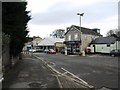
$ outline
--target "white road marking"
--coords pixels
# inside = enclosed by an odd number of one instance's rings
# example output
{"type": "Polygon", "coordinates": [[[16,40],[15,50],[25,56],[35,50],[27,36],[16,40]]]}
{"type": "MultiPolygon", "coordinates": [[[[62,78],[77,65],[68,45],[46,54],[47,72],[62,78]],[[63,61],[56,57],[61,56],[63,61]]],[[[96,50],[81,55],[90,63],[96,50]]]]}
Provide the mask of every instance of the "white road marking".
{"type": "Polygon", "coordinates": [[[53,65],[51,66],[54,67],[57,65],[55,63],[51,62],[49,62],[53,65]]]}
{"type": "MultiPolygon", "coordinates": [[[[47,64],[48,63],[44,61],[46,60],[42,60],[43,59],[39,57],[35,55],[34,54],[35,57],[41,60],[48,66],[51,70],[59,75],[65,76],[69,78],[70,79],[71,78],[72,80],[72,77],[68,77],[66,74],[68,73],[72,76],[73,76],[73,77],[75,81],[75,78],[81,82],[85,85],[86,85],[91,88],[92,88],[94,87],[90,85],[85,81],[75,75],[67,70],[63,68],[60,68],[66,72],[64,73],[62,73],[53,68],[51,65],[47,64]]],[[[54,65],[56,64],[52,62],[54,65]]],[[[58,80],[59,82],[59,79],[58,80]]]]}
{"type": "Polygon", "coordinates": [[[60,68],[66,72],[64,73],[69,73],[70,74],[77,79],[81,81],[86,84],[89,84],[87,82],[81,79],[72,73],[67,70],[63,68],[60,68]]]}

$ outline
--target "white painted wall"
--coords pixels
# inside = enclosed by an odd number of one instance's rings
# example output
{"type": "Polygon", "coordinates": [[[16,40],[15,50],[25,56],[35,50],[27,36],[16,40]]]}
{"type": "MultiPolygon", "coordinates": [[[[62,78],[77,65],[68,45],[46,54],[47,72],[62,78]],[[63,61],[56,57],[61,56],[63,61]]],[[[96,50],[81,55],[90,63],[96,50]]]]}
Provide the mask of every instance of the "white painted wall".
{"type": "MultiPolygon", "coordinates": [[[[110,53],[111,50],[116,49],[120,49],[120,41],[115,42],[114,44],[110,44],[110,47],[107,47],[107,44],[95,44],[96,52],[103,53],[110,53]]],[[[94,49],[93,45],[90,45],[91,51],[93,53],[94,53],[94,49]]]]}
{"type": "Polygon", "coordinates": [[[109,48],[108,46],[107,48],[107,44],[102,44],[104,45],[96,45],[96,52],[107,53],[109,53],[111,51],[111,47],[112,43],[109,48]]]}

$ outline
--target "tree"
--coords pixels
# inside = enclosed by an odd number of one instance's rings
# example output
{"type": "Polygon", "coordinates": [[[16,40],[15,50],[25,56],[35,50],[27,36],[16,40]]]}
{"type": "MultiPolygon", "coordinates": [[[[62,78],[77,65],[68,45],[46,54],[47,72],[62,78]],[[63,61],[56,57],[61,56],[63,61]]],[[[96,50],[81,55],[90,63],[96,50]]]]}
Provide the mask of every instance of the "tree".
{"type": "Polygon", "coordinates": [[[112,29],[114,30],[110,30],[107,32],[107,36],[109,36],[113,35],[117,37],[120,37],[120,31],[117,29],[112,29]]]}
{"type": "Polygon", "coordinates": [[[120,30],[119,29],[115,29],[115,33],[119,38],[120,36],[120,30]]]}
{"type": "Polygon", "coordinates": [[[28,15],[29,13],[29,11],[26,11],[26,8],[27,2],[3,2],[2,5],[2,32],[3,32],[8,35],[10,35],[10,55],[12,56],[16,56],[21,52],[25,42],[27,42],[27,41],[26,37],[29,31],[28,32],[27,25],[28,22],[31,18],[32,17],[28,15]]]}
{"type": "Polygon", "coordinates": [[[112,36],[110,35],[115,34],[114,30],[110,30],[107,32],[107,36],[112,36]]]}

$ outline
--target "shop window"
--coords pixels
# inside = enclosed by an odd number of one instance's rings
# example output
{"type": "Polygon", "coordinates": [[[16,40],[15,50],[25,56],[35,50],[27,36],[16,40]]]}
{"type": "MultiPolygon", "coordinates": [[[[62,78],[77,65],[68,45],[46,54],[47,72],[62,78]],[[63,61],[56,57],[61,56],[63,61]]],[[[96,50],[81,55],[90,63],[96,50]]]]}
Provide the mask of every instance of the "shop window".
{"type": "Polygon", "coordinates": [[[78,38],[78,34],[74,34],[76,35],[74,37],[76,41],[78,38]]]}
{"type": "Polygon", "coordinates": [[[69,42],[71,39],[71,35],[69,35],[68,38],[69,42]]]}
{"type": "Polygon", "coordinates": [[[107,47],[110,47],[110,44],[107,44],[107,47]]]}

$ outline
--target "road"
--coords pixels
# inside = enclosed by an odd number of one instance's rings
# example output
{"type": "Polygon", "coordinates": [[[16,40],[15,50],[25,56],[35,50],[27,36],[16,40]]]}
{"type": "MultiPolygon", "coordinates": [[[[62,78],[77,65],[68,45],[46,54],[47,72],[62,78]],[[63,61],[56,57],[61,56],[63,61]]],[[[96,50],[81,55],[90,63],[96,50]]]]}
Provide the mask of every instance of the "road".
{"type": "Polygon", "coordinates": [[[53,68],[54,68],[58,71],[63,73],[63,70],[60,69],[63,68],[79,77],[87,82],[92,85],[98,88],[104,87],[111,88],[118,88],[118,58],[116,57],[105,56],[95,55],[91,55],[83,57],[79,56],[66,56],[62,54],[54,54],[50,55],[52,54],[38,53],[34,53],[35,56],[36,54],[36,56],[41,58],[41,59],[46,61],[46,62],[50,63],[53,68]]]}

